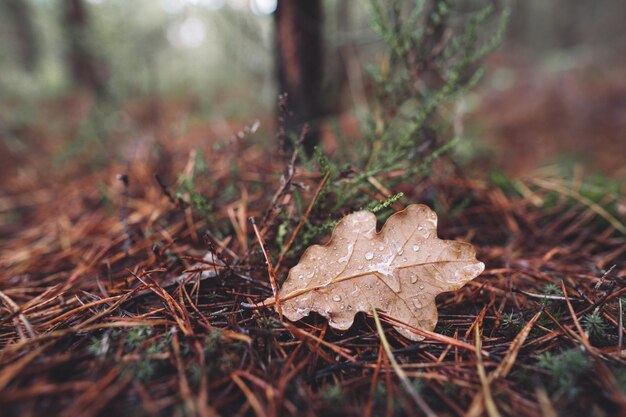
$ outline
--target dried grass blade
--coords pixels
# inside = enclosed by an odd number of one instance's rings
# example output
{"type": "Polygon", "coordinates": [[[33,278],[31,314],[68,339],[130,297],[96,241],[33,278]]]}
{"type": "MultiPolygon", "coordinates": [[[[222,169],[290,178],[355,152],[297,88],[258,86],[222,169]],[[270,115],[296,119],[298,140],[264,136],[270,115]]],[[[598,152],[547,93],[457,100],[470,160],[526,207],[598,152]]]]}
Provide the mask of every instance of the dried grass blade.
{"type": "Polygon", "coordinates": [[[429,417],[436,417],[435,413],[425,401],[410,382],[404,370],[400,367],[392,353],[391,348],[382,328],[381,323],[375,308],[373,308],[372,312],[376,325],[377,331],[386,354],[393,368],[406,391],[420,409],[429,417]]]}
{"type": "Polygon", "coordinates": [[[577,191],[565,187],[542,179],[537,178],[532,180],[534,184],[540,187],[563,194],[577,200],[588,207],[591,210],[611,224],[614,228],[624,234],[626,234],[626,226],[610,213],[601,206],[590,199],[582,195],[577,191]]]}
{"type": "Polygon", "coordinates": [[[270,281],[273,294],[280,320],[283,321],[283,315],[282,308],[280,302],[280,298],[278,294],[278,287],[273,266],[271,260],[266,251],[262,238],[254,220],[254,218],[250,218],[253,226],[253,229],[258,240],[259,244],[261,248],[267,264],[268,273],[270,281]]]}
{"type": "Polygon", "coordinates": [[[277,271],[280,267],[284,258],[291,247],[300,230],[308,218],[316,201],[324,186],[328,180],[330,175],[329,171],[323,178],[318,186],[314,195],[310,202],[304,215],[296,227],[294,231],[287,242],[276,264],[276,269],[277,271]]]}
{"type": "Polygon", "coordinates": [[[256,396],[245,383],[236,373],[232,373],[231,378],[244,394],[250,405],[254,411],[257,417],[268,417],[262,405],[256,396]]]}
{"type": "Polygon", "coordinates": [[[484,397],[485,407],[489,417],[502,417],[498,410],[493,399],[489,383],[480,352],[481,352],[480,324],[478,324],[474,327],[475,337],[476,351],[477,363],[476,363],[478,375],[480,379],[482,388],[482,396],[484,397]]]}

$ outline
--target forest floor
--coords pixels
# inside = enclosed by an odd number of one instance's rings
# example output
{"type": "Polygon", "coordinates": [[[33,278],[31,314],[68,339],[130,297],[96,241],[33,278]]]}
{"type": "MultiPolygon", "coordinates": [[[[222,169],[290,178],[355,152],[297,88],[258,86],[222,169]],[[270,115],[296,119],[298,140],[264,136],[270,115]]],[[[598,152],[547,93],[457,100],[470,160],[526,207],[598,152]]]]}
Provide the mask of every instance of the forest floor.
{"type": "MultiPolygon", "coordinates": [[[[29,145],[26,153],[8,144],[0,169],[0,416],[56,415],[73,416],[121,415],[178,416],[422,415],[416,393],[437,415],[614,416],[626,413],[626,355],[623,342],[626,293],[626,198],[624,162],[626,143],[618,137],[626,129],[626,84],[620,75],[572,71],[539,79],[521,75],[516,82],[485,94],[468,118],[468,132],[485,139],[483,150],[461,169],[450,170],[447,160],[435,164],[430,178],[387,189],[383,174],[362,191],[381,201],[400,191],[405,195],[393,208],[420,201],[438,209],[440,237],[472,242],[487,270],[458,291],[438,296],[439,325],[423,342],[409,342],[387,325],[391,319],[381,315],[391,354],[408,379],[399,379],[395,362],[386,354],[372,316],[361,312],[352,328],[342,333],[329,328],[325,319],[314,314],[298,322],[281,321],[273,309],[242,309],[242,302],[257,302],[272,295],[267,266],[249,219],[255,217],[270,257],[276,260],[302,220],[313,227],[348,213],[325,213],[323,199],[314,200],[324,175],[296,163],[292,186],[280,193],[289,165],[242,123],[210,124],[185,117],[193,106],[191,101],[142,101],[123,108],[133,135],[108,133],[105,141],[82,142],[79,156],[50,158],[66,151],[92,107],[89,97],[77,96],[41,109],[41,120],[14,128],[10,133],[29,145]],[[558,161],[566,153],[581,156],[576,164],[558,161]],[[206,262],[205,254],[213,253],[219,262],[206,262]]],[[[275,274],[281,283],[302,252],[291,250],[275,274]]],[[[269,131],[269,118],[261,121],[261,130],[269,131]]],[[[324,242],[329,234],[321,233],[316,240],[324,242]]]]}

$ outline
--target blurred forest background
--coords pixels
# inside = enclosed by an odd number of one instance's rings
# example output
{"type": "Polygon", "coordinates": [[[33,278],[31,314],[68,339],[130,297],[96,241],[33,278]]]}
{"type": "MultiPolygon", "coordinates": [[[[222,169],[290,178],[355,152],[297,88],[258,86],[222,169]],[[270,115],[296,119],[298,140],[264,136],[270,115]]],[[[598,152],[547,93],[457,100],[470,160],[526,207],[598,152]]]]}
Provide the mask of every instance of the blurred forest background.
{"type": "MultiPolygon", "coordinates": [[[[248,123],[261,118],[262,132],[273,138],[273,115],[279,91],[276,83],[274,21],[276,0],[4,0],[0,1],[0,143],[3,162],[2,176],[15,175],[16,168],[28,159],[33,147],[42,148],[58,163],[88,153],[91,162],[107,159],[105,142],[112,136],[137,141],[142,126],[159,121],[161,131],[184,132],[199,122],[208,123],[216,136],[227,137],[233,133],[232,121],[248,123]]],[[[489,75],[479,91],[462,100],[462,112],[471,114],[465,134],[479,139],[472,152],[486,152],[492,161],[519,175],[557,158],[581,160],[611,175],[624,175],[620,133],[626,124],[626,82],[623,77],[626,37],[623,27],[626,3],[607,0],[592,2],[580,0],[539,1],[532,0],[513,2],[513,15],[503,47],[489,59],[489,75]]],[[[326,0],[322,2],[322,74],[319,117],[332,116],[342,126],[356,126],[355,116],[365,104],[369,86],[366,64],[380,61],[383,44],[370,28],[368,2],[326,0]]]]}

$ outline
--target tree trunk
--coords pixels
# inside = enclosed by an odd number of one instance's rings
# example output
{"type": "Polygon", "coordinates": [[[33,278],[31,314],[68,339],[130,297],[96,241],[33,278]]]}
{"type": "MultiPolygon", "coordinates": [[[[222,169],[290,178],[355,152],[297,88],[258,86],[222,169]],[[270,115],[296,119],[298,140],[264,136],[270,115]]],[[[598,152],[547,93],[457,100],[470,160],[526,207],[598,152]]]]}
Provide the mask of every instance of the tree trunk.
{"type": "Polygon", "coordinates": [[[26,71],[31,72],[35,70],[39,59],[39,46],[33,22],[31,8],[29,2],[24,0],[5,0],[5,9],[15,31],[15,43],[17,47],[17,53],[22,66],[26,71]]]}
{"type": "Polygon", "coordinates": [[[322,7],[321,0],[278,0],[275,18],[276,66],[278,81],[279,94],[287,93],[287,105],[289,111],[285,118],[285,130],[288,135],[293,134],[299,135],[304,123],[310,124],[310,130],[304,141],[304,147],[307,152],[311,153],[319,141],[319,127],[322,114],[321,104],[322,70],[323,66],[322,57],[322,7]]]}
{"type": "Polygon", "coordinates": [[[89,24],[89,19],[82,0],[62,0],[63,12],[63,17],[66,30],[67,48],[67,62],[68,70],[74,82],[77,86],[91,90],[99,94],[104,92],[105,88],[105,79],[102,64],[98,62],[87,44],[89,24]]]}

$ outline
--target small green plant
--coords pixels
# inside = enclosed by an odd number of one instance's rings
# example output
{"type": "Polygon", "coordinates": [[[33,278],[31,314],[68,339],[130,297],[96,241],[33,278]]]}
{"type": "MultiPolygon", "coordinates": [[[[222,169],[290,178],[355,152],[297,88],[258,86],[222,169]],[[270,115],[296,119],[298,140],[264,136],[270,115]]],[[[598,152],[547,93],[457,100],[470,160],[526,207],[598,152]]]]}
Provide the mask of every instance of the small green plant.
{"type": "Polygon", "coordinates": [[[590,364],[587,358],[580,349],[569,349],[557,355],[547,352],[538,356],[538,363],[539,367],[547,371],[549,375],[547,387],[552,391],[560,395],[564,395],[569,398],[572,398],[580,392],[585,375],[587,375],[590,369],[590,364]]]}
{"type": "Polygon", "coordinates": [[[189,174],[179,173],[177,179],[178,183],[178,187],[174,193],[174,197],[192,206],[198,213],[206,218],[209,218],[213,209],[213,202],[206,196],[196,191],[196,179],[202,175],[208,173],[208,167],[206,164],[202,151],[198,150],[195,154],[193,171],[189,174]]]}
{"type": "Polygon", "coordinates": [[[141,347],[146,340],[152,335],[152,329],[149,327],[143,326],[131,328],[126,334],[126,346],[131,350],[136,350],[141,347]]]}
{"type": "Polygon", "coordinates": [[[155,356],[167,352],[171,344],[172,334],[169,332],[159,333],[155,335],[153,328],[146,326],[138,326],[122,331],[121,334],[125,334],[124,342],[126,349],[129,354],[137,355],[138,359],[131,365],[129,369],[137,379],[144,382],[148,382],[161,373],[162,373],[166,363],[161,359],[155,356]]]}
{"type": "Polygon", "coordinates": [[[592,339],[596,340],[600,340],[605,338],[607,334],[608,329],[608,325],[598,310],[584,316],[581,321],[584,329],[589,335],[592,339]]]}
{"type": "Polygon", "coordinates": [[[222,375],[226,374],[239,362],[244,350],[245,346],[243,342],[230,340],[224,337],[222,333],[218,330],[213,330],[204,338],[204,354],[206,366],[206,373],[211,377],[218,375],[222,375]]]}
{"type": "Polygon", "coordinates": [[[546,284],[543,289],[543,293],[547,295],[556,295],[561,293],[561,289],[557,284],[549,283],[551,284],[546,284]]]}
{"type": "Polygon", "coordinates": [[[522,320],[518,314],[512,312],[506,314],[502,317],[501,328],[515,332],[518,332],[523,326],[522,320]]]}
{"type": "Polygon", "coordinates": [[[134,374],[137,379],[143,382],[147,382],[151,380],[156,376],[157,370],[156,365],[152,359],[146,358],[147,359],[142,359],[136,362],[133,369],[134,374]]]}
{"type": "Polygon", "coordinates": [[[271,330],[275,329],[280,328],[282,327],[281,322],[275,318],[271,316],[260,316],[257,320],[260,327],[266,329],[271,330]]]}
{"type": "Polygon", "coordinates": [[[193,364],[187,371],[189,380],[193,387],[197,387],[200,383],[202,375],[202,371],[201,367],[197,364],[193,364]]]}
{"type": "Polygon", "coordinates": [[[194,190],[195,186],[193,177],[188,177],[182,174],[179,174],[178,181],[179,185],[175,195],[176,198],[180,199],[191,206],[200,213],[205,216],[208,216],[214,206],[208,198],[194,190]]]}
{"type": "Polygon", "coordinates": [[[223,337],[220,331],[215,330],[208,333],[204,340],[204,350],[205,356],[210,356],[216,353],[220,349],[223,337]]]}
{"type": "Polygon", "coordinates": [[[99,358],[103,358],[107,355],[110,345],[112,337],[110,332],[106,332],[101,336],[95,336],[90,339],[90,343],[87,347],[87,351],[91,354],[99,358]]]}
{"type": "Polygon", "coordinates": [[[323,401],[328,407],[336,408],[342,406],[344,398],[344,393],[340,384],[335,384],[327,387],[320,394],[323,401]]]}

